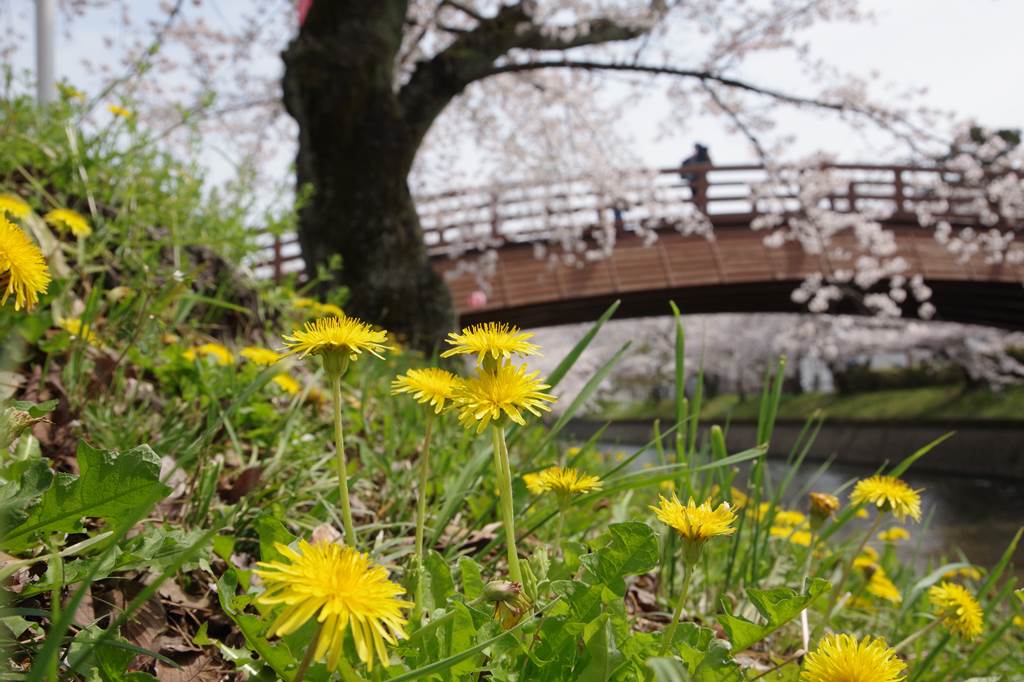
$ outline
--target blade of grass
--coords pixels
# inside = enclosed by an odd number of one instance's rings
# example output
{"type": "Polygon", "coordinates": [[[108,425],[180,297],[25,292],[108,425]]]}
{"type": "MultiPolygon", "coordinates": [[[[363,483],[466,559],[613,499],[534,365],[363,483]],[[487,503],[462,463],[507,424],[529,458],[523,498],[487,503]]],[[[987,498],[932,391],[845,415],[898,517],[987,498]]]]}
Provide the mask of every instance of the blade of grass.
{"type": "Polygon", "coordinates": [[[553,388],[557,386],[564,377],[568,373],[585,350],[593,340],[601,328],[616,312],[621,302],[617,300],[604,312],[585,334],[547,377],[546,382],[553,388]]]}
{"type": "Polygon", "coordinates": [[[620,347],[618,351],[593,374],[567,408],[559,417],[541,442],[537,449],[542,449],[546,447],[597,389],[630,346],[631,342],[627,341],[620,347]]]}

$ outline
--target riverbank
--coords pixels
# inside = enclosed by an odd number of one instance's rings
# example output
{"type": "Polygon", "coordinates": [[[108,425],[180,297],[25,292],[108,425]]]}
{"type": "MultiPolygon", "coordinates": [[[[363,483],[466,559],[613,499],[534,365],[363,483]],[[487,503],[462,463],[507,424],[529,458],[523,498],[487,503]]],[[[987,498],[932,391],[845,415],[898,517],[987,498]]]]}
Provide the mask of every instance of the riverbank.
{"type": "MultiPolygon", "coordinates": [[[[1024,421],[935,420],[927,422],[890,419],[876,421],[829,419],[822,426],[808,452],[808,460],[819,461],[834,457],[836,462],[873,467],[895,462],[948,432],[956,432],[953,437],[940,444],[914,465],[917,470],[932,473],[976,477],[1024,480],[1024,421]]],[[[622,419],[609,422],[582,418],[570,421],[565,430],[572,438],[585,440],[607,425],[601,440],[611,443],[647,443],[653,438],[652,419],[622,419]]],[[[807,421],[781,418],[775,423],[770,456],[784,457],[793,449],[807,421]]],[[[751,447],[756,441],[756,420],[735,419],[726,424],[726,442],[731,453],[751,447]]],[[[706,428],[701,428],[701,437],[706,436],[706,428]]]]}
{"type": "MultiPolygon", "coordinates": [[[[871,422],[897,420],[935,422],[1018,422],[1024,427],[1024,386],[1012,386],[999,391],[968,387],[961,384],[944,385],[859,392],[851,394],[829,393],[809,393],[782,396],[779,406],[780,419],[801,420],[819,410],[826,413],[830,422],[834,420],[871,422]]],[[[702,420],[756,420],[760,402],[760,395],[748,395],[745,399],[732,392],[704,399],[701,412],[702,420]]],[[[631,420],[674,419],[674,400],[658,402],[635,402],[605,405],[596,419],[631,420]]]]}

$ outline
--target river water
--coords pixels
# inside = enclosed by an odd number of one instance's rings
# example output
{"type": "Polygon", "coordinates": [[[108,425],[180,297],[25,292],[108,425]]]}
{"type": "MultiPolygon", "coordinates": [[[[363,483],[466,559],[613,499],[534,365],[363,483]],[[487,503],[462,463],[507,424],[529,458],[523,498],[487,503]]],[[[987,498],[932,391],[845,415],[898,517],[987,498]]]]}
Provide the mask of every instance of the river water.
{"type": "MultiPolygon", "coordinates": [[[[920,492],[922,503],[922,520],[920,525],[908,519],[906,525],[912,536],[901,548],[901,552],[910,555],[916,551],[921,559],[946,557],[952,560],[960,560],[960,552],[971,562],[989,568],[998,561],[1016,532],[1024,523],[1024,496],[1020,481],[915,473],[912,469],[901,477],[920,492]]],[[[849,481],[874,474],[874,469],[853,465],[833,464],[814,482],[813,489],[823,491],[835,491],[849,481]]],[[[795,478],[791,491],[796,492],[811,480],[818,465],[807,462],[795,478]]],[[[776,480],[780,480],[785,470],[782,462],[769,461],[776,480]]],[[[1018,572],[1024,570],[1024,548],[1018,548],[1016,567],[1018,572]]],[[[845,504],[851,486],[846,488],[842,497],[845,504]]]]}
{"type": "MultiPolygon", "coordinates": [[[[951,561],[965,560],[989,569],[998,561],[1016,532],[1024,523],[1024,485],[1022,481],[917,473],[912,468],[902,478],[921,493],[922,505],[922,520],[919,525],[908,519],[906,525],[912,538],[902,544],[898,551],[908,558],[914,557],[923,567],[944,557],[951,561]]],[[[849,464],[833,463],[825,472],[819,472],[820,462],[806,461],[789,486],[784,505],[806,512],[806,497],[801,491],[835,492],[843,488],[840,498],[846,504],[851,487],[850,482],[874,473],[875,469],[849,464]]],[[[767,463],[773,482],[781,482],[785,473],[785,461],[770,458],[767,463]]],[[[1015,572],[1024,579],[1024,541],[1014,557],[1015,572]]],[[[636,466],[658,462],[653,450],[637,457],[636,466]]],[[[633,452],[641,446],[608,445],[609,450],[633,452]]],[[[741,482],[751,465],[741,465],[741,474],[737,480],[741,482]]]]}

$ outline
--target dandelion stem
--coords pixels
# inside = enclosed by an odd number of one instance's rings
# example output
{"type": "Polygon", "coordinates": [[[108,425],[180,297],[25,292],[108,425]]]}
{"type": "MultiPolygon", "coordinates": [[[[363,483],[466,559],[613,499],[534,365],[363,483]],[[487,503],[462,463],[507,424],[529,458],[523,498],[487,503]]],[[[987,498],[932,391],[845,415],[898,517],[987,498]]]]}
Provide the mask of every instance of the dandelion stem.
{"type": "Polygon", "coordinates": [[[514,517],[512,493],[512,486],[508,453],[503,427],[495,425],[493,429],[493,443],[496,472],[499,484],[500,496],[500,503],[505,530],[510,578],[515,582],[522,583],[522,575],[515,540],[514,517]]]}
{"type": "Polygon", "coordinates": [[[667,654],[673,640],[676,628],[681,617],[683,609],[688,593],[694,568],[692,565],[684,565],[684,578],[682,588],[670,623],[664,635],[662,642],[661,655],[667,654]]]}
{"type": "Polygon", "coordinates": [[[421,453],[417,507],[415,546],[416,556],[417,583],[415,616],[419,616],[424,588],[424,573],[423,569],[424,549],[424,533],[426,514],[426,493],[429,471],[429,460],[430,444],[434,415],[433,411],[428,411],[424,438],[421,453]]]}
{"type": "Polygon", "coordinates": [[[339,481],[339,488],[346,543],[354,548],[358,546],[352,518],[347,479],[347,462],[345,450],[341,411],[341,373],[334,373],[331,379],[332,393],[334,412],[336,459],[339,481]]]}
{"type": "Polygon", "coordinates": [[[560,498],[558,506],[559,507],[556,525],[555,540],[555,546],[556,552],[561,552],[561,544],[564,522],[564,518],[567,511],[567,506],[560,498]]]}
{"type": "Polygon", "coordinates": [[[304,656],[291,682],[302,682],[306,672],[313,659],[314,652],[315,652],[322,628],[322,624],[318,624],[315,632],[307,648],[304,656]]]}

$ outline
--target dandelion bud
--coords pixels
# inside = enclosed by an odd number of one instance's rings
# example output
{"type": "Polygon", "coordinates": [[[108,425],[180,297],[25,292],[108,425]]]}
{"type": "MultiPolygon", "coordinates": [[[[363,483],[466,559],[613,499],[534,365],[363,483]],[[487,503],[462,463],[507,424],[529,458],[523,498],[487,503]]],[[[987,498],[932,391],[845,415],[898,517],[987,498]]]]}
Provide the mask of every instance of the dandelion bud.
{"type": "Polygon", "coordinates": [[[13,407],[9,407],[0,412],[0,449],[6,449],[14,440],[20,436],[23,431],[37,421],[28,412],[13,407]]]}
{"type": "Polygon", "coordinates": [[[827,493],[811,492],[809,495],[809,509],[811,520],[811,525],[816,528],[829,518],[839,509],[840,503],[837,497],[827,493]]]}
{"type": "Polygon", "coordinates": [[[522,584],[515,582],[497,580],[486,583],[483,593],[486,599],[494,603],[494,617],[504,630],[514,627],[524,616],[530,612],[532,604],[522,591],[522,584]]]}
{"type": "Polygon", "coordinates": [[[486,583],[483,589],[484,596],[488,601],[495,602],[503,602],[517,599],[522,591],[522,587],[520,583],[501,580],[495,580],[486,583]]]}

